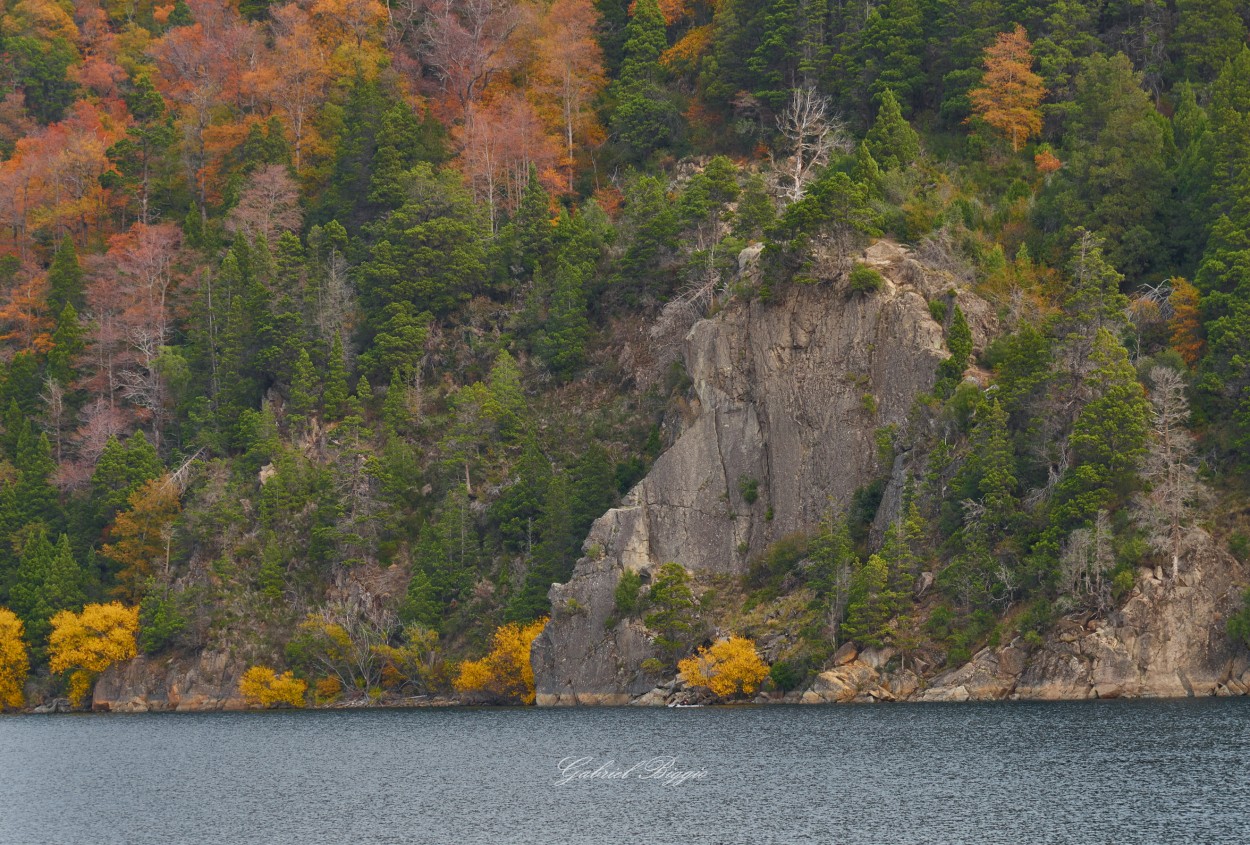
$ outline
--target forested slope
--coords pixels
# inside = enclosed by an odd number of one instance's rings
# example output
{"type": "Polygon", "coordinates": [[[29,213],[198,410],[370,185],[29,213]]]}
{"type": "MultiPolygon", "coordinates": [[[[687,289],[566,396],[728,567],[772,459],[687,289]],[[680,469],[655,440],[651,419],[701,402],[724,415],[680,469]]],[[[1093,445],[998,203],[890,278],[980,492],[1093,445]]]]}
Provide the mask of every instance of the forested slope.
{"type": "MultiPolygon", "coordinates": [[[[727,308],[772,309],[809,285],[833,308],[875,309],[900,283],[863,256],[877,238],[900,243],[946,287],[916,286],[945,347],[935,372],[896,374],[921,388],[904,419],[876,420],[881,397],[846,373],[876,452],[864,485],[765,548],[746,538],[730,582],[690,585],[684,568],[622,574],[616,613],[663,653],[646,671],[663,679],[702,641],[762,631],[748,616],[755,608],[799,608],[785,647],[766,651],[772,689],[797,689],[823,670],[842,641],[888,647],[933,667],[960,664],[987,642],[1041,642],[1057,618],[1076,613],[1107,620],[1154,573],[1170,584],[1195,560],[1250,555],[1246,480],[1250,443],[1250,10],[1232,0],[889,1],[879,3],[635,0],[176,0],[6,0],[0,20],[0,608],[0,704],[84,695],[100,671],[137,650],[166,659],[228,654],[230,667],[263,665],[272,700],[374,698],[450,690],[506,701],[533,697],[527,651],[550,607],[549,586],[569,580],[591,525],[633,488],[700,410],[681,354],[687,329],[727,308]]],[[[770,488],[745,472],[724,494],[773,518],[770,488]]],[[[1250,610],[1211,623],[1250,640],[1250,610]]]]}

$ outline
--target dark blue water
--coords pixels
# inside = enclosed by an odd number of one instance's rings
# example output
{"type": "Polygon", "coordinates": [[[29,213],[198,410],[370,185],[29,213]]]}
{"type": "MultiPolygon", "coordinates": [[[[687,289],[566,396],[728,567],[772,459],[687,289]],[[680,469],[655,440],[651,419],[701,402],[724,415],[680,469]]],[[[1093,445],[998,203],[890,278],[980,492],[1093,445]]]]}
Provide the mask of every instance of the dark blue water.
{"type": "Polygon", "coordinates": [[[1165,701],[699,709],[484,709],[226,714],[27,716],[0,718],[0,842],[20,845],[250,843],[304,845],[312,843],[736,843],[1233,843],[1250,841],[1250,700],[1165,701]],[[592,759],[565,772],[620,771],[662,757],[674,759],[649,773],[640,765],[626,777],[561,780],[560,761],[567,756],[592,759]]]}

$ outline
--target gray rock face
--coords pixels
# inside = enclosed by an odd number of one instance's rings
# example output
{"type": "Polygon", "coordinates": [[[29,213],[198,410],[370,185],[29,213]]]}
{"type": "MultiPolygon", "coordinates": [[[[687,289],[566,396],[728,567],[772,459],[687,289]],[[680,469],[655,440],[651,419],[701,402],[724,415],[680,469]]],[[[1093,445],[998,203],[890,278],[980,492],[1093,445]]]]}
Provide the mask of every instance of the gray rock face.
{"type": "Polygon", "coordinates": [[[1052,700],[1104,697],[1175,697],[1246,694],[1250,685],[1250,654],[1228,639],[1224,622],[1237,606],[1247,577],[1243,567],[1228,554],[1209,545],[1188,559],[1176,582],[1164,582],[1145,570],[1139,574],[1138,584],[1123,606],[1105,619],[1083,624],[1076,618],[1064,618],[1049,633],[1039,649],[1027,651],[1018,642],[997,650],[985,649],[964,666],[935,677],[917,698],[928,701],[1010,698],[1052,700]]]}
{"type": "Polygon", "coordinates": [[[96,711],[119,712],[200,711],[211,710],[243,710],[248,706],[238,693],[238,681],[246,667],[241,661],[221,652],[205,651],[190,657],[165,657],[154,659],[142,656],[114,665],[101,674],[95,685],[91,708],[96,711]]]}
{"type": "Polygon", "coordinates": [[[615,584],[626,569],[648,574],[664,562],[676,561],[695,573],[744,573],[749,558],[786,533],[814,526],[828,507],[844,508],[854,491],[880,472],[874,435],[881,425],[903,425],[917,395],[932,388],[938,363],[946,356],[942,328],[933,320],[919,287],[931,283],[899,247],[877,244],[872,258],[887,280],[883,291],[870,295],[851,295],[840,281],[788,286],[777,302],[733,302],[716,317],[698,322],[685,338],[684,358],[698,397],[698,416],[621,505],[596,521],[584,546],[591,553],[578,563],[570,582],[552,587],[553,619],[532,650],[539,704],[622,703],[653,688],[657,679],[640,671],[640,663],[653,653],[646,632],[636,620],[611,624],[615,584]]]}

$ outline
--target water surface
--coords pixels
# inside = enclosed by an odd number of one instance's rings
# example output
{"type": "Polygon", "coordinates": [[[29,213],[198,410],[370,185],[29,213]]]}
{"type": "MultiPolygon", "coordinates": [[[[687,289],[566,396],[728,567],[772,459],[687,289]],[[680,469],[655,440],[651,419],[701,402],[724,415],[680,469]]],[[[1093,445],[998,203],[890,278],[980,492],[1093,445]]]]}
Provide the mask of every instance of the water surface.
{"type": "Polygon", "coordinates": [[[1250,838],[1250,700],[1181,701],[664,709],[471,709],[140,715],[17,716],[0,718],[0,843],[17,845],[263,843],[269,845],[328,843],[702,843],[1234,843],[1250,838]],[[621,771],[661,756],[675,758],[667,772],[707,773],[675,785],[636,769],[626,779],[577,779],[559,785],[561,759],[592,758],[567,772],[621,771]]]}

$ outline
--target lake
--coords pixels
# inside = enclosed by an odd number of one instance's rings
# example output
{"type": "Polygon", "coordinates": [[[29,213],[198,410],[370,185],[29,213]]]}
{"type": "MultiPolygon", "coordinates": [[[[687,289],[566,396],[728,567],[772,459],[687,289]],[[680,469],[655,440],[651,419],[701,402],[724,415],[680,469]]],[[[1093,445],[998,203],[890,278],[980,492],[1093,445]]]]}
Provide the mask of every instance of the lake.
{"type": "Polygon", "coordinates": [[[1214,843],[1246,841],[1250,824],[1250,702],[1245,699],[1171,701],[1021,702],[823,707],[377,710],[208,714],[17,716],[0,718],[0,842],[18,845],[260,843],[271,845],[322,843],[756,843],[1214,843]]]}

